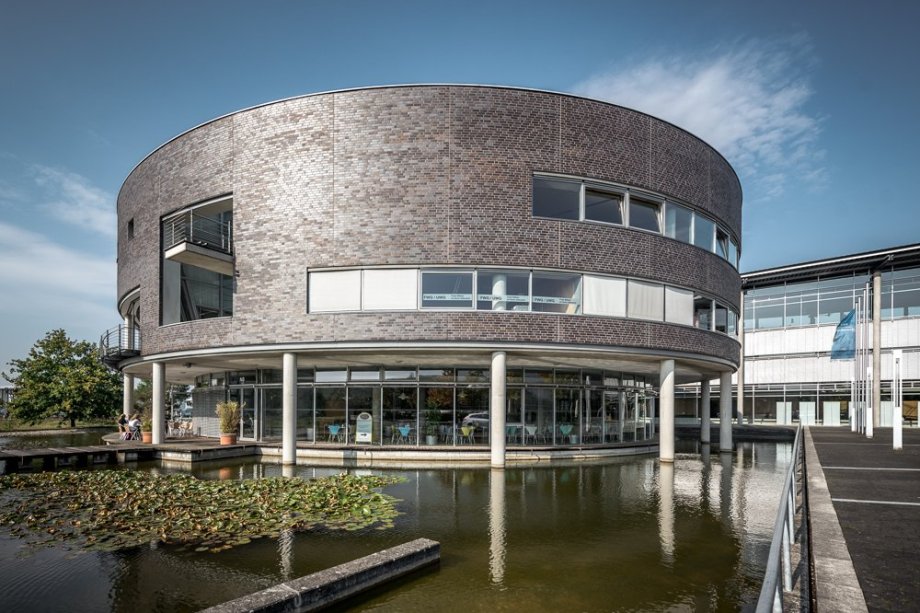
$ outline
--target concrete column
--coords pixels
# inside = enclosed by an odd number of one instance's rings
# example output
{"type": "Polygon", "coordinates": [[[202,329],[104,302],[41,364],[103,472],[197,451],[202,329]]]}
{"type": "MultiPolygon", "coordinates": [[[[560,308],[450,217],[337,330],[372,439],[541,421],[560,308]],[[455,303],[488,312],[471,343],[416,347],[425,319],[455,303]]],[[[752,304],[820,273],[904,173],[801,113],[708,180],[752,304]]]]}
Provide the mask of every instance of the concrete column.
{"type": "Polygon", "coordinates": [[[152,368],[152,444],[161,444],[164,439],[165,407],[165,363],[161,362],[153,362],[152,368]]]}
{"type": "Polygon", "coordinates": [[[126,417],[130,418],[134,411],[135,393],[134,388],[135,380],[134,376],[123,372],[123,412],[126,417]]]}
{"type": "MultiPolygon", "coordinates": [[[[744,383],[745,361],[744,330],[744,291],[742,291],[739,301],[740,313],[737,323],[737,329],[738,339],[740,343],[740,349],[739,364],[737,374],[737,401],[738,423],[741,426],[744,422],[744,383]]],[[[753,414],[750,421],[753,424],[753,414]]]]}
{"type": "Polygon", "coordinates": [[[491,394],[490,401],[491,467],[496,468],[503,468],[505,464],[505,433],[506,411],[506,352],[499,351],[493,353],[491,359],[491,394]]]}
{"type": "Polygon", "coordinates": [[[705,444],[709,444],[711,439],[710,396],[710,382],[708,379],[701,382],[701,404],[700,408],[701,418],[701,428],[700,441],[705,444]]]}
{"type": "Polygon", "coordinates": [[[873,274],[872,281],[873,285],[872,316],[872,371],[873,375],[872,384],[872,425],[877,429],[880,425],[881,399],[881,313],[882,306],[881,301],[881,270],[876,270],[873,274]]]}
{"type": "Polygon", "coordinates": [[[675,434],[674,413],[674,371],[675,363],[673,359],[661,360],[660,367],[660,415],[661,419],[660,428],[660,462],[673,463],[674,459],[675,434]]]}
{"type": "Polygon", "coordinates": [[[653,397],[648,400],[650,422],[651,426],[649,436],[654,437],[656,433],[656,398],[653,397]]]}
{"type": "Polygon", "coordinates": [[[282,399],[282,465],[289,465],[296,464],[296,442],[297,364],[295,353],[285,352],[282,361],[283,392],[282,399]]]}
{"type": "Polygon", "coordinates": [[[732,442],[732,419],[731,421],[732,397],[731,372],[722,372],[720,380],[720,452],[731,452],[733,447],[732,442]]]}

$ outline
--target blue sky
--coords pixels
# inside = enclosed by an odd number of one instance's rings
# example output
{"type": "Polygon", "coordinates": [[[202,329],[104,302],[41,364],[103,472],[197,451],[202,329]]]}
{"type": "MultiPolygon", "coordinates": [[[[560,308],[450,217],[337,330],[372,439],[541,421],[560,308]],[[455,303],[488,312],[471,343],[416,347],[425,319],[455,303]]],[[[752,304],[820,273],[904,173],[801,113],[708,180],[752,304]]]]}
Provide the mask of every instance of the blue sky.
{"type": "Polygon", "coordinates": [[[115,305],[115,197],[124,178],[145,155],[171,137],[208,119],[259,103],[300,94],[367,85],[422,82],[503,84],[577,93],[610,100],[670,120],[714,144],[738,170],[745,193],[742,270],[747,270],[920,241],[913,182],[920,167],[920,72],[919,3],[907,1],[830,1],[514,2],[359,2],[233,1],[3,0],[0,30],[0,371],[52,328],[63,327],[72,337],[97,340],[100,331],[119,323],[115,305]]]}

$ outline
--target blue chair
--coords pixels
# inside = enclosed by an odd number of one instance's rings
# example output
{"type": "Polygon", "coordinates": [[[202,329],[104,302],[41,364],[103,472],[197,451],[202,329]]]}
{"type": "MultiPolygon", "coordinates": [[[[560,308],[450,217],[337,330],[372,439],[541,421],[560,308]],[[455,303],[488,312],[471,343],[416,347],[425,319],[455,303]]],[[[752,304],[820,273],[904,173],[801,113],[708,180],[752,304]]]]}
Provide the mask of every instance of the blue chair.
{"type": "Polygon", "coordinates": [[[404,424],[397,427],[398,434],[397,443],[402,443],[407,444],[411,443],[410,435],[411,433],[411,426],[407,424],[404,424]]]}
{"type": "Polygon", "coordinates": [[[337,424],[327,425],[328,434],[327,441],[330,442],[335,441],[342,442],[342,426],[337,424]]]}

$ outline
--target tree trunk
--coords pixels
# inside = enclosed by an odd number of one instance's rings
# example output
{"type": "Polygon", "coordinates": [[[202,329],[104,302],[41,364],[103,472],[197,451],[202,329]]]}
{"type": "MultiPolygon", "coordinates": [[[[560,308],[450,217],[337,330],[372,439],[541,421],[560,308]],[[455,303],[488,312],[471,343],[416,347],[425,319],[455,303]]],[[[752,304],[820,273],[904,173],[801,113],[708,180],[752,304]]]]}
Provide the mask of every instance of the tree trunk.
{"type": "Polygon", "coordinates": [[[75,424],[76,420],[74,416],[70,416],[70,426],[71,428],[75,428],[75,424]]]}

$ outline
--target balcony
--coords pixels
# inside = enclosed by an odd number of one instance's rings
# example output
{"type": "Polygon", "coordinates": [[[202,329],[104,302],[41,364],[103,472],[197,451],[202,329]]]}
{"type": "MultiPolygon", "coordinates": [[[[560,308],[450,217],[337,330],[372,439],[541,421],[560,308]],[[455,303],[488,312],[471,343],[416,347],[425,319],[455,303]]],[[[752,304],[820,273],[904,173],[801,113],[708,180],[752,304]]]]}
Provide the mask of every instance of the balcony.
{"type": "Polygon", "coordinates": [[[209,216],[196,209],[178,214],[163,220],[164,259],[194,266],[232,277],[234,271],[233,252],[232,221],[225,221],[219,216],[209,216]]]}
{"type": "Polygon", "coordinates": [[[122,324],[103,333],[100,339],[99,348],[100,358],[103,363],[112,368],[116,368],[122,360],[140,355],[141,342],[140,331],[137,327],[127,327],[122,324]]]}

